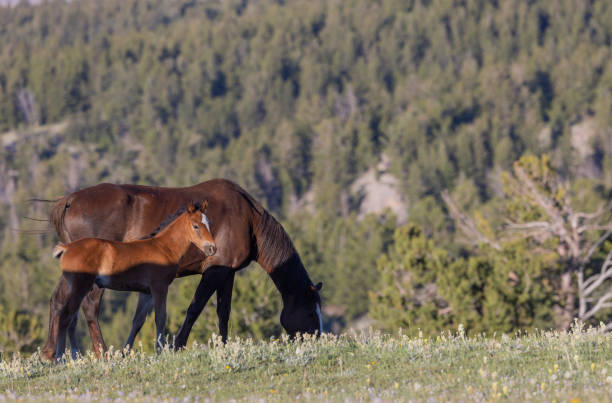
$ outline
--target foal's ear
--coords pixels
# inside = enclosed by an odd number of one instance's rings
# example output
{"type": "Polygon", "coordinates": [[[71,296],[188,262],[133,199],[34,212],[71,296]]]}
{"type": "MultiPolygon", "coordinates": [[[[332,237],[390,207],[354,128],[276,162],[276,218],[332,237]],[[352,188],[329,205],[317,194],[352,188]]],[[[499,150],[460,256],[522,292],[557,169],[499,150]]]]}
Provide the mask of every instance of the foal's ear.
{"type": "Polygon", "coordinates": [[[310,289],[311,292],[317,291],[317,292],[321,290],[322,286],[322,282],[319,282],[319,283],[315,285],[311,285],[309,289],[310,289]]]}
{"type": "Polygon", "coordinates": [[[204,213],[206,212],[208,204],[208,201],[207,200],[203,200],[201,204],[201,206],[200,211],[204,213]]]}
{"type": "Polygon", "coordinates": [[[188,203],[187,208],[188,213],[194,213],[197,209],[193,201],[188,203]]]}

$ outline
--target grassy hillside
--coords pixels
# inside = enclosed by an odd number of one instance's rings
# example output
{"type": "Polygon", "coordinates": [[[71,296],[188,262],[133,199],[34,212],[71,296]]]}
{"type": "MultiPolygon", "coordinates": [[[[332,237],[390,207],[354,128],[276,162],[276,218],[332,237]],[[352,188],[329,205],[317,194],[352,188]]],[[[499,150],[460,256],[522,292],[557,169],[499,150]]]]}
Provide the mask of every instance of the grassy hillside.
{"type": "Polygon", "coordinates": [[[166,351],[158,356],[136,351],[122,357],[121,352],[110,352],[106,360],[100,361],[87,357],[57,365],[41,363],[36,355],[29,358],[16,357],[1,362],[0,397],[41,401],[58,399],[75,401],[123,398],[142,400],[181,400],[199,398],[218,400],[236,399],[282,401],[305,400],[332,401],[381,399],[385,400],[438,401],[567,401],[598,402],[612,399],[612,336],[593,331],[583,332],[577,330],[569,334],[540,332],[529,335],[466,338],[462,333],[441,335],[435,338],[413,338],[365,333],[338,337],[326,335],[320,339],[290,342],[285,339],[265,341],[234,339],[225,346],[216,341],[177,353],[166,351]]]}

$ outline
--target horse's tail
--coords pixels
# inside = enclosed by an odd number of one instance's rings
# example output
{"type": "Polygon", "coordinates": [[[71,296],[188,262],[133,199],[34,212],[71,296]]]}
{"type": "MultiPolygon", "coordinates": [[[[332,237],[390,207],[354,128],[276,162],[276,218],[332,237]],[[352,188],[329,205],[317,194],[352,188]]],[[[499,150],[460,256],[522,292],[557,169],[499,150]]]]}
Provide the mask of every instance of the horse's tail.
{"type": "Polygon", "coordinates": [[[56,245],[53,251],[53,258],[58,259],[60,258],[62,254],[66,251],[66,247],[64,244],[60,243],[61,244],[56,245]]]}
{"type": "Polygon", "coordinates": [[[64,221],[66,210],[70,207],[69,196],[65,196],[56,201],[51,208],[50,213],[49,219],[55,228],[56,232],[58,236],[62,242],[69,242],[70,238],[69,234],[65,226],[64,221]]]}

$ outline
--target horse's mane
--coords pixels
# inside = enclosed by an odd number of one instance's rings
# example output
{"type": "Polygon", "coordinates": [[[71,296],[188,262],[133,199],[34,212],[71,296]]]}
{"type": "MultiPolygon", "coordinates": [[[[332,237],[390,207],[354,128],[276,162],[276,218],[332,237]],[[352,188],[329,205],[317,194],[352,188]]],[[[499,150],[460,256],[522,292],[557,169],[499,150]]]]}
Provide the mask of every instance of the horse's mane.
{"type": "Polygon", "coordinates": [[[276,268],[291,259],[297,252],[292,242],[287,233],[279,222],[270,214],[264,210],[256,222],[254,227],[257,245],[257,260],[265,267],[272,269],[276,268]]]}
{"type": "MultiPolygon", "coordinates": [[[[153,238],[174,221],[182,214],[187,210],[187,205],[184,205],[178,209],[174,212],[169,215],[162,221],[158,227],[146,236],[139,238],[142,240],[153,238]]],[[[201,203],[195,201],[194,203],[195,208],[199,210],[201,207],[201,203]]]]}
{"type": "MultiPolygon", "coordinates": [[[[299,255],[287,233],[279,222],[270,214],[264,209],[262,213],[254,222],[254,230],[257,247],[257,256],[256,261],[266,269],[282,295],[294,293],[302,287],[304,291],[313,284],[303,264],[299,255]]],[[[319,293],[315,291],[312,294],[319,306],[321,305],[321,299],[319,293]]]]}

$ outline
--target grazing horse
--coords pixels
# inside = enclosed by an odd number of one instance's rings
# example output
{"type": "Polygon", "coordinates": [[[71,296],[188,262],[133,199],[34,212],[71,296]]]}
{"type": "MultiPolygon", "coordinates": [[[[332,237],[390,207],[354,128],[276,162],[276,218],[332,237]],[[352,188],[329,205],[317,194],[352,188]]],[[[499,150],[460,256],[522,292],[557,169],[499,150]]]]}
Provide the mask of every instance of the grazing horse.
{"type": "Polygon", "coordinates": [[[154,302],[156,327],[156,347],[163,347],[166,316],[166,302],[168,287],[176,276],[180,260],[187,252],[192,243],[207,256],[214,255],[216,248],[205,213],[207,202],[200,204],[189,203],[185,211],[152,238],[128,242],[113,241],[94,238],[84,238],[68,244],[58,244],[55,248],[53,256],[59,259],[63,277],[70,286],[70,292],[60,311],[56,359],[60,360],[64,352],[67,326],[72,322],[85,295],[91,290],[94,283],[99,287],[123,291],[137,291],[151,294],[154,302]]]}
{"type": "MultiPolygon", "coordinates": [[[[281,225],[250,195],[235,183],[222,179],[214,179],[194,186],[181,188],[168,188],[127,185],[101,184],[72,193],[55,202],[51,209],[50,218],[60,239],[67,243],[87,236],[115,240],[136,240],[152,232],[170,213],[191,200],[209,200],[208,214],[217,249],[217,254],[204,260],[204,255],[192,247],[183,260],[178,275],[201,274],[201,279],[175,342],[177,348],[185,346],[192,326],[213,293],[217,291],[217,312],[219,323],[219,333],[224,341],[227,337],[227,325],[230,317],[232,291],[235,272],[255,260],[269,275],[282,296],[283,306],[280,323],[291,336],[298,332],[314,334],[322,330],[319,292],[321,284],[313,285],[291,240],[281,225]]],[[[94,288],[85,298],[82,305],[96,355],[106,348],[98,324],[99,307],[104,289],[94,288]]],[[[58,312],[67,297],[69,286],[62,277],[50,301],[49,335],[42,355],[52,360],[56,350],[58,312]]],[[[140,294],[130,334],[126,346],[131,346],[137,333],[143,324],[152,302],[150,295],[140,294]]],[[[68,329],[72,349],[76,349],[75,320],[68,329]]]]}

